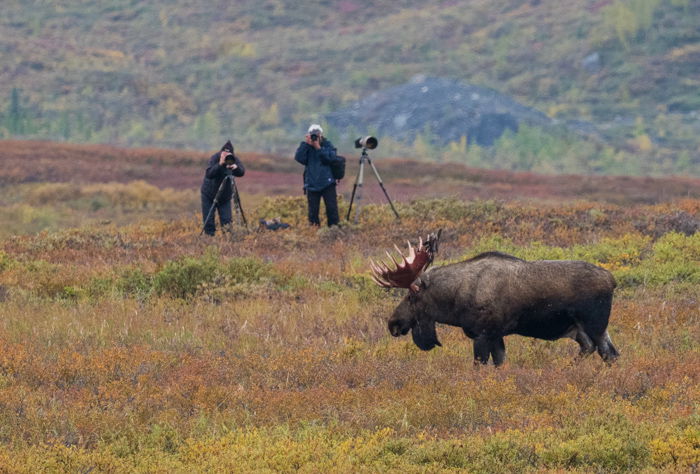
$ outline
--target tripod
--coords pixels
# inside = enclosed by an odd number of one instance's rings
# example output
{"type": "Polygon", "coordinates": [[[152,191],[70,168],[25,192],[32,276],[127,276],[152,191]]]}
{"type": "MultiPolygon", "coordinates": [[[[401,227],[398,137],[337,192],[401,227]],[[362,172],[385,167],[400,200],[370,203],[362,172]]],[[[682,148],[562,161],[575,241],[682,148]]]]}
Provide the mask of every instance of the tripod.
{"type": "Polygon", "coordinates": [[[367,148],[364,146],[360,159],[360,164],[358,174],[353,187],[351,198],[346,218],[346,221],[350,219],[353,203],[357,198],[357,203],[354,223],[358,223],[361,201],[364,176],[364,165],[367,161],[371,167],[378,182],[397,219],[401,219],[393,204],[385,188],[382,180],[377,170],[367,152],[367,148]]]}
{"type": "MultiPolygon", "coordinates": [[[[213,215],[213,212],[217,205],[227,182],[230,182],[232,190],[232,199],[236,214],[238,215],[244,226],[248,229],[248,226],[243,209],[241,205],[240,198],[234,177],[233,178],[232,170],[228,169],[226,171],[226,175],[222,181],[218,189],[212,204],[204,221],[204,226],[206,226],[206,224],[213,215]]],[[[200,235],[204,233],[204,227],[203,227],[200,235]]]]}

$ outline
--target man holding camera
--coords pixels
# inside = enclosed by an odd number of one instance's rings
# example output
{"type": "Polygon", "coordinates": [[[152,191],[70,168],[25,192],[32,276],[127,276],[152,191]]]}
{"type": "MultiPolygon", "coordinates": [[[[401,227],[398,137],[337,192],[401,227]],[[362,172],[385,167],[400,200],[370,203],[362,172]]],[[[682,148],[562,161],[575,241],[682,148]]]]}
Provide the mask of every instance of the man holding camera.
{"type": "Polygon", "coordinates": [[[221,150],[210,157],[201,188],[201,197],[204,226],[204,231],[207,235],[214,236],[216,228],[214,206],[218,212],[222,228],[231,224],[232,218],[231,200],[233,196],[233,191],[230,179],[223,183],[229,173],[236,177],[243,177],[245,170],[240,160],[234,153],[233,145],[229,139],[221,150]]]}
{"type": "Polygon", "coordinates": [[[305,166],[304,177],[304,189],[308,202],[308,219],[311,225],[320,226],[319,214],[321,197],[324,201],[328,226],[338,225],[339,219],[336,190],[336,182],[330,166],[339,159],[332,143],[323,136],[323,128],[318,124],[312,124],[309,128],[303,142],[301,142],[295,154],[295,160],[305,166]]]}

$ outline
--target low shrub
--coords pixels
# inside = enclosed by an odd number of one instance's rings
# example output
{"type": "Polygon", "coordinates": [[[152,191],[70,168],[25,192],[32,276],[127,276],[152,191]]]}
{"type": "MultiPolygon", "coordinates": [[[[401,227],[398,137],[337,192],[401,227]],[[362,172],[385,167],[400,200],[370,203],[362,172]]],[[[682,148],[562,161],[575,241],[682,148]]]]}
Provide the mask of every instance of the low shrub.
{"type": "Polygon", "coordinates": [[[150,295],[153,288],[153,276],[146,273],[140,268],[132,266],[129,266],[122,271],[115,283],[117,290],[123,295],[131,295],[142,298],[150,295]]]}
{"type": "Polygon", "coordinates": [[[614,274],[622,285],[628,286],[647,285],[659,285],[674,282],[696,283],[700,281],[700,232],[689,236],[680,233],[672,232],[663,236],[651,246],[648,256],[639,260],[636,265],[620,267],[614,274]]]}
{"type": "Polygon", "coordinates": [[[361,302],[369,302],[384,298],[385,296],[386,290],[376,284],[372,278],[367,274],[354,274],[346,277],[344,281],[347,286],[357,293],[361,302]]]}
{"type": "Polygon", "coordinates": [[[431,221],[443,219],[454,221],[458,221],[467,219],[490,220],[495,220],[503,209],[503,204],[491,200],[483,201],[479,200],[473,201],[466,201],[455,198],[444,198],[440,199],[422,199],[413,201],[409,204],[400,205],[401,215],[404,217],[431,221]]]}
{"type": "MultiPolygon", "coordinates": [[[[253,258],[223,258],[214,252],[210,251],[200,258],[188,257],[170,261],[151,278],[153,292],[159,295],[167,295],[178,298],[187,298],[196,294],[201,290],[211,290],[211,288],[230,288],[242,286],[239,290],[250,289],[249,285],[264,282],[273,282],[275,275],[270,265],[253,258]]],[[[131,282],[139,289],[148,284],[148,277],[133,272],[131,282]]],[[[277,278],[279,282],[283,284],[288,283],[286,278],[277,278]]],[[[237,291],[238,294],[247,294],[247,291],[237,291]]]]}
{"type": "Polygon", "coordinates": [[[482,238],[460,260],[474,256],[482,252],[493,250],[504,252],[527,260],[550,259],[570,259],[587,261],[604,267],[611,271],[617,280],[620,287],[644,285],[658,286],[674,282],[695,283],[700,281],[700,232],[689,236],[673,232],[663,236],[653,244],[650,237],[633,234],[627,234],[617,238],[605,238],[596,243],[585,245],[578,245],[568,248],[545,245],[540,242],[533,242],[525,247],[515,245],[511,240],[496,234],[482,238]]]}
{"type": "Polygon", "coordinates": [[[174,260],[167,263],[164,268],[154,275],[153,280],[153,288],[156,293],[160,295],[166,294],[178,298],[186,298],[195,294],[201,284],[213,280],[219,271],[218,266],[218,261],[211,256],[200,259],[191,257],[186,257],[178,260],[174,260]]]}
{"type": "Polygon", "coordinates": [[[639,439],[634,431],[621,435],[622,433],[611,433],[602,428],[598,431],[584,434],[575,438],[555,443],[542,453],[542,461],[548,466],[568,469],[575,468],[594,468],[607,472],[619,472],[636,470],[646,465],[648,461],[648,451],[642,439],[639,439]]]}
{"type": "Polygon", "coordinates": [[[671,467],[678,469],[687,469],[694,472],[700,467],[700,428],[696,427],[688,427],[681,432],[672,434],[668,436],[653,439],[650,444],[651,458],[652,464],[658,468],[671,467]]]}

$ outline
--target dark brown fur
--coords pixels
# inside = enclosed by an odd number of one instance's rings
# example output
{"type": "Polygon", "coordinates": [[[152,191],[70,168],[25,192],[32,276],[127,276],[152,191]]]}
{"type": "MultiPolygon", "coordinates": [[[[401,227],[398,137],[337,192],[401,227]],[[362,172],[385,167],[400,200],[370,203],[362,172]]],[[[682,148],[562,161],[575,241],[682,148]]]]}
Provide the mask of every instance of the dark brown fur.
{"type": "Polygon", "coordinates": [[[434,324],[439,323],[460,327],[468,337],[474,340],[474,362],[487,363],[490,356],[496,365],[503,363],[505,356],[504,336],[515,334],[549,340],[570,337],[579,343],[581,357],[596,351],[608,363],[619,356],[608,335],[607,328],[615,284],[613,276],[605,269],[583,261],[526,261],[500,252],[486,252],[466,261],[432,269],[421,275],[418,294],[408,294],[395,310],[388,323],[389,330],[394,337],[406,334],[411,330],[414,342],[420,349],[429,350],[440,344],[434,324]]]}

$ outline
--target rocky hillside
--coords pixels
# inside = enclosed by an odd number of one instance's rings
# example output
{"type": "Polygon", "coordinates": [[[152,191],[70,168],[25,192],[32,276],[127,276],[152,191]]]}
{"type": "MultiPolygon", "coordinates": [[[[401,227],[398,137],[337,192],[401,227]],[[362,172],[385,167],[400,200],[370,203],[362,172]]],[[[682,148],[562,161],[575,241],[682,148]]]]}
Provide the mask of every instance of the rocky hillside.
{"type": "Polygon", "coordinates": [[[508,96],[483,87],[471,86],[452,80],[416,76],[408,83],[373,93],[345,108],[327,115],[326,120],[342,137],[353,137],[353,130],[369,130],[381,136],[388,136],[411,144],[420,133],[429,133],[434,143],[445,145],[466,138],[468,143],[486,147],[492,146],[508,130],[516,134],[521,123],[537,126],[548,127],[553,125],[554,121],[541,112],[518,103],[508,96]]]}
{"type": "Polygon", "coordinates": [[[379,154],[465,162],[475,166],[538,171],[631,174],[700,174],[700,97],[697,77],[700,64],[700,0],[508,0],[396,1],[343,0],[296,2],[280,0],[193,3],[182,0],[91,2],[72,1],[54,2],[9,0],[3,3],[0,29],[0,138],[35,138],[134,146],[160,146],[207,149],[229,135],[247,150],[278,151],[293,149],[309,122],[340,117],[358,103],[365,112],[373,95],[411,93],[417,74],[438,80],[450,91],[461,88],[491,91],[503,100],[535,110],[568,127],[558,131],[528,123],[497,141],[498,133],[482,132],[495,120],[504,131],[516,129],[510,117],[492,116],[491,105],[481,104],[477,113],[467,107],[473,96],[470,92],[440,103],[439,118],[413,125],[414,116],[389,102],[385,111],[376,103],[378,117],[397,107],[391,122],[362,119],[337,123],[333,137],[341,147],[352,145],[343,139],[350,127],[364,134],[373,125],[384,134],[379,154]],[[580,134],[602,138],[592,144],[580,134]],[[493,146],[468,148],[466,142],[493,146]],[[461,123],[459,133],[446,123],[461,123]]]}

